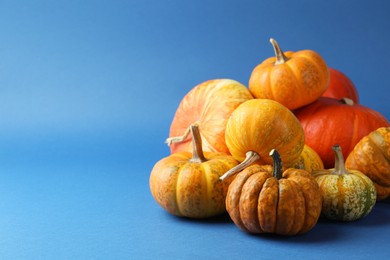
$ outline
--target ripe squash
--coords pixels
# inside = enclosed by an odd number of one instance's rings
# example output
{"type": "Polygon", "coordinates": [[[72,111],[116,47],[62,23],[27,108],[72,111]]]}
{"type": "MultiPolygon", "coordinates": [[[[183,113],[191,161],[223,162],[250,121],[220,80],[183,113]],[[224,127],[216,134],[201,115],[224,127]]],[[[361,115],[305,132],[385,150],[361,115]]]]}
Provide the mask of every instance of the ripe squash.
{"type": "Polygon", "coordinates": [[[192,143],[189,129],[192,124],[197,124],[202,138],[203,151],[230,153],[225,143],[225,128],[228,119],[237,106],[245,101],[253,98],[248,89],[243,85],[235,80],[227,79],[216,79],[206,81],[196,86],[189,92],[185,96],[180,103],[177,109],[170,127],[170,136],[166,141],[170,147],[172,153],[183,151],[192,152],[192,143]]]}
{"type": "Polygon", "coordinates": [[[335,168],[324,170],[313,171],[312,173],[319,185],[323,197],[322,214],[327,218],[332,220],[349,221],[353,221],[361,218],[370,213],[376,202],[376,190],[372,181],[365,175],[362,172],[345,168],[344,158],[341,149],[340,145],[334,145],[333,150],[335,154],[335,168]]]}
{"type": "Polygon", "coordinates": [[[346,162],[346,167],[363,172],[366,175],[374,182],[377,192],[377,201],[383,200],[390,196],[390,127],[380,127],[361,139],[348,156],[346,162]]]}
{"type": "Polygon", "coordinates": [[[330,76],[328,88],[322,96],[327,97],[333,98],[337,99],[348,98],[354,101],[354,103],[359,103],[359,95],[357,90],[354,84],[351,79],[346,76],[345,74],[338,70],[333,68],[329,68],[329,74],[330,76]]]}
{"type": "Polygon", "coordinates": [[[292,168],[302,169],[307,171],[310,173],[315,170],[325,169],[322,161],[319,155],[312,148],[305,144],[304,148],[298,160],[292,166],[292,168]]]}
{"type": "Polygon", "coordinates": [[[153,168],[150,177],[150,189],[153,197],[160,206],[173,215],[192,218],[206,218],[215,216],[226,212],[225,205],[225,200],[229,182],[222,182],[219,178],[227,171],[239,163],[231,156],[222,153],[208,152],[203,152],[201,139],[198,127],[195,125],[191,125],[191,129],[193,145],[193,154],[184,151],[172,154],[158,161],[153,168]]]}
{"type": "MultiPolygon", "coordinates": [[[[290,168],[283,170],[279,153],[275,150],[269,152],[273,159],[273,166],[269,165],[252,164],[256,159],[257,154],[249,151],[247,159],[236,168],[244,169],[235,178],[229,186],[226,202],[226,207],[229,214],[234,223],[242,230],[251,233],[271,233],[290,236],[305,233],[312,229],[316,224],[321,213],[322,199],[317,182],[307,171],[298,169],[290,168]]],[[[236,172],[234,168],[220,178],[224,180],[228,180],[230,176],[236,172]]]]}
{"type": "Polygon", "coordinates": [[[267,99],[253,99],[245,102],[236,108],[231,115],[227,123],[225,135],[226,144],[231,154],[236,160],[240,162],[244,160],[248,151],[252,151],[257,152],[260,156],[260,163],[265,164],[272,164],[272,160],[268,155],[269,151],[276,148],[281,155],[284,165],[289,166],[293,164],[299,157],[304,147],[305,139],[302,127],[297,119],[291,111],[279,103],[275,101],[267,99]]]}
{"type": "Polygon", "coordinates": [[[345,159],[361,138],[380,127],[386,127],[390,125],[385,117],[376,111],[360,104],[355,103],[351,100],[346,98],[341,100],[325,97],[321,97],[316,101],[309,105],[295,111],[294,113],[302,125],[305,135],[306,144],[315,150],[322,159],[325,168],[332,168],[334,165],[334,154],[330,148],[335,144],[339,144],[343,149],[343,154],[345,159]]]}
{"type": "Polygon", "coordinates": [[[262,98],[275,100],[290,109],[293,110],[311,103],[319,98],[327,90],[329,79],[329,74],[327,65],[324,60],[317,52],[310,50],[303,50],[296,52],[290,51],[283,53],[276,41],[274,39],[270,39],[272,45],[273,45],[276,57],[272,57],[265,60],[254,68],[249,80],[249,90],[255,98],[262,98]]]}

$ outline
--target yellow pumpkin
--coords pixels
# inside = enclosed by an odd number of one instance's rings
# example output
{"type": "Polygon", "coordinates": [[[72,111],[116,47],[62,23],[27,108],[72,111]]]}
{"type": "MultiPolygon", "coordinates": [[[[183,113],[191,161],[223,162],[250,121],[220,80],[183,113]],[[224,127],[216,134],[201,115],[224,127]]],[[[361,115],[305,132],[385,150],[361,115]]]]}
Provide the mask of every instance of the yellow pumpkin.
{"type": "Polygon", "coordinates": [[[292,166],[292,168],[303,169],[309,172],[310,173],[315,170],[317,170],[324,169],[324,165],[320,157],[316,151],[309,146],[305,144],[302,152],[299,158],[292,166]]]}

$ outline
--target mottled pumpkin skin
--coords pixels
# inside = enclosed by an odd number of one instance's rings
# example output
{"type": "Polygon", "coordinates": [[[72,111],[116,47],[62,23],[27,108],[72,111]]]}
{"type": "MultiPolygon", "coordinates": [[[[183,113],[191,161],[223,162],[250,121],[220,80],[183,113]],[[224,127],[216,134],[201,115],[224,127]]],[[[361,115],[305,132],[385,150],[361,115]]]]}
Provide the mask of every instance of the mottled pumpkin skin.
{"type": "Polygon", "coordinates": [[[370,178],[374,183],[377,190],[377,200],[383,200],[390,196],[390,127],[381,127],[371,133],[360,140],[359,142],[348,156],[346,162],[346,167],[352,169],[362,172],[370,178]]]}
{"type": "Polygon", "coordinates": [[[276,57],[272,57],[265,60],[254,68],[250,77],[249,84],[249,89],[255,98],[262,98],[274,100],[293,110],[311,103],[320,97],[324,93],[328,86],[329,76],[328,67],[324,60],[317,52],[310,50],[302,50],[296,52],[288,51],[284,53],[288,60],[286,63],[275,65],[276,57]]]}
{"type": "Polygon", "coordinates": [[[303,169],[309,172],[310,173],[315,170],[325,169],[322,161],[319,155],[312,148],[305,144],[304,148],[299,158],[292,166],[292,168],[303,169]]]}
{"type": "Polygon", "coordinates": [[[150,189],[153,196],[156,201],[160,206],[173,215],[192,218],[205,218],[215,216],[226,212],[225,201],[229,181],[223,182],[218,178],[227,171],[237,165],[237,161],[232,157],[221,153],[204,153],[207,161],[200,163],[191,161],[192,154],[188,152],[179,152],[171,155],[158,161],[153,168],[150,177],[150,189]]]}
{"type": "Polygon", "coordinates": [[[272,166],[262,166],[255,164],[239,173],[229,187],[226,202],[226,207],[229,214],[234,223],[242,230],[251,233],[272,233],[282,235],[293,235],[305,233],[314,227],[318,220],[321,211],[322,199],[317,182],[309,173],[303,170],[289,168],[283,172],[283,177],[279,180],[272,175],[272,166]]]}
{"type": "Polygon", "coordinates": [[[275,101],[267,99],[252,99],[241,104],[232,114],[227,123],[225,135],[226,143],[232,156],[237,160],[241,162],[244,160],[248,151],[256,151],[260,156],[260,164],[272,165],[272,159],[268,154],[272,149],[276,149],[280,153],[284,166],[288,167],[294,163],[299,157],[305,145],[305,139],[303,130],[301,125],[297,119],[291,111],[279,103],[275,101]]]}
{"type": "Polygon", "coordinates": [[[370,179],[365,175],[358,171],[349,170],[350,174],[332,174],[333,169],[321,170],[313,172],[313,175],[318,183],[323,197],[322,214],[327,218],[332,220],[349,221],[353,221],[363,217],[370,213],[376,202],[376,190],[374,185],[370,179]]]}
{"type": "MultiPolygon", "coordinates": [[[[243,85],[235,80],[227,79],[216,79],[203,82],[192,89],[187,93],[181,101],[176,111],[170,127],[170,137],[182,136],[191,124],[198,123],[202,141],[203,151],[230,153],[225,143],[225,130],[227,121],[231,114],[236,108],[239,105],[245,101],[253,98],[248,89],[243,85]]],[[[170,144],[171,153],[183,151],[192,152],[192,146],[191,137],[188,135],[185,141],[170,144]]]]}

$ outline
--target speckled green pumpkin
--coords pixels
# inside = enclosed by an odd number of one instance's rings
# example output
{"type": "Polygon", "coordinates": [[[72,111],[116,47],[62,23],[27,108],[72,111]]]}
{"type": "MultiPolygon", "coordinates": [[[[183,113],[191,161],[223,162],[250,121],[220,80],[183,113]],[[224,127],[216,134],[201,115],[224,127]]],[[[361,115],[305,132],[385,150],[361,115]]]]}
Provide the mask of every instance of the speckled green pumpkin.
{"type": "Polygon", "coordinates": [[[319,170],[312,172],[313,175],[319,185],[323,198],[322,215],[331,220],[352,221],[359,219],[369,214],[376,202],[376,190],[372,181],[365,175],[359,171],[353,170],[347,170],[345,167],[344,161],[340,146],[336,145],[333,148],[335,152],[335,168],[326,170],[319,170]]]}

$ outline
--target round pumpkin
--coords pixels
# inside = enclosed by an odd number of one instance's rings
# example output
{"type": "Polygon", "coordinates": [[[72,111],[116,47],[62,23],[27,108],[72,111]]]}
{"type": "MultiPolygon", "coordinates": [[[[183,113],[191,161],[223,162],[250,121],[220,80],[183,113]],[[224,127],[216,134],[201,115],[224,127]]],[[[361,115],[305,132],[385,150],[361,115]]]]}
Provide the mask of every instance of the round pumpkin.
{"type": "MultiPolygon", "coordinates": [[[[282,235],[295,235],[307,232],[313,228],[317,222],[321,212],[322,203],[322,199],[317,182],[307,171],[298,169],[290,168],[282,170],[280,157],[276,150],[272,150],[270,154],[274,161],[273,166],[267,165],[252,164],[239,173],[231,183],[229,187],[226,199],[226,208],[233,222],[242,230],[251,233],[272,233],[282,235]]],[[[248,153],[248,158],[254,154],[248,153]]]]}
{"type": "Polygon", "coordinates": [[[322,161],[319,155],[312,148],[305,144],[304,148],[298,160],[291,166],[292,168],[303,169],[309,172],[310,173],[315,170],[324,169],[324,166],[322,161]]]}
{"type": "Polygon", "coordinates": [[[216,79],[203,82],[196,86],[184,96],[177,109],[170,127],[170,136],[166,141],[170,147],[172,153],[183,151],[192,152],[192,143],[189,129],[192,124],[197,124],[202,138],[203,151],[230,153],[225,143],[225,129],[228,118],[238,105],[245,101],[253,98],[248,89],[243,85],[235,80],[227,79],[216,79]]]}
{"type": "Polygon", "coordinates": [[[317,52],[310,50],[303,50],[295,52],[289,51],[284,53],[274,39],[270,39],[275,51],[275,57],[268,58],[254,68],[249,80],[249,90],[255,98],[262,98],[275,100],[292,110],[303,106],[309,104],[317,99],[324,93],[328,86],[329,78],[328,68],[323,58],[317,52]]]}
{"type": "Polygon", "coordinates": [[[153,168],[151,173],[149,182],[152,195],[158,204],[167,211],[173,215],[192,218],[203,218],[212,217],[226,212],[225,204],[225,200],[229,182],[222,182],[219,178],[227,171],[239,163],[231,156],[223,153],[209,152],[203,152],[201,138],[197,126],[193,125],[191,127],[193,146],[193,153],[183,151],[171,155],[158,161],[153,168]]]}
{"type": "Polygon", "coordinates": [[[357,90],[354,84],[351,79],[347,77],[344,73],[338,70],[333,68],[329,68],[329,75],[330,75],[328,88],[322,96],[327,97],[333,98],[337,99],[348,98],[354,101],[354,103],[359,103],[359,95],[357,90]]]}
{"type": "Polygon", "coordinates": [[[279,103],[275,101],[267,99],[253,99],[245,102],[238,106],[229,119],[226,126],[226,130],[225,134],[226,144],[232,156],[240,162],[244,160],[248,151],[256,151],[260,156],[260,163],[265,164],[272,164],[272,160],[268,155],[269,151],[276,148],[281,155],[284,165],[289,166],[293,164],[299,157],[303,149],[305,142],[304,132],[298,120],[291,111],[279,103]]]}
{"type": "Polygon", "coordinates": [[[325,168],[332,168],[334,165],[334,155],[331,148],[336,143],[343,147],[343,155],[346,158],[360,140],[362,138],[377,128],[389,126],[387,119],[378,112],[360,104],[355,103],[349,99],[338,100],[326,97],[321,97],[316,101],[309,105],[295,111],[294,112],[301,124],[304,131],[306,144],[315,150],[322,159],[325,168]]]}
{"type": "Polygon", "coordinates": [[[348,156],[346,162],[346,167],[363,172],[366,175],[373,181],[377,191],[377,200],[383,200],[390,196],[390,127],[380,127],[361,139],[348,156]]]}
{"type": "Polygon", "coordinates": [[[376,190],[372,181],[364,174],[362,172],[345,168],[344,158],[341,149],[340,145],[334,145],[333,150],[335,154],[335,167],[331,169],[314,171],[312,173],[319,185],[323,197],[322,214],[327,218],[332,220],[349,221],[353,221],[361,218],[370,213],[376,202],[376,190]]]}

